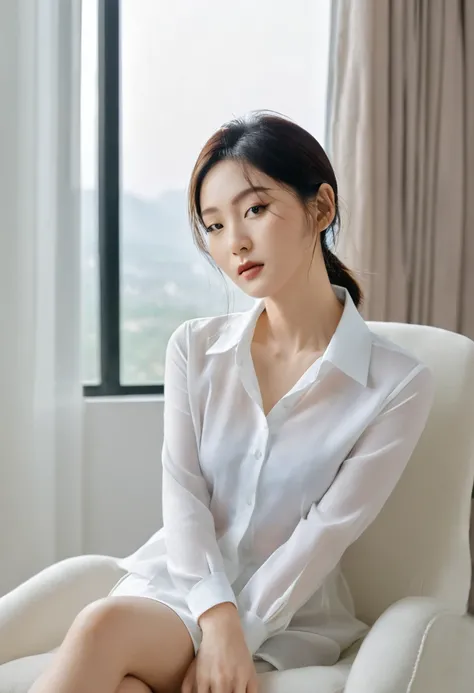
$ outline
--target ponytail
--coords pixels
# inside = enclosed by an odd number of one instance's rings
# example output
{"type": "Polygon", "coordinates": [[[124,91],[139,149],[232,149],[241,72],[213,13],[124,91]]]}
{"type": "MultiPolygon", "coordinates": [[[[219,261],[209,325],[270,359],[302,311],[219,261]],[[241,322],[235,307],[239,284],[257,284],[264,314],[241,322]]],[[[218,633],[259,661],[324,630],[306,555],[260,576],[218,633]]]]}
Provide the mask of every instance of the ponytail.
{"type": "Polygon", "coordinates": [[[329,278],[331,284],[340,286],[347,289],[356,307],[359,308],[363,300],[363,295],[362,290],[350,271],[346,266],[329,248],[327,244],[326,232],[321,235],[321,245],[323,257],[329,278]]]}

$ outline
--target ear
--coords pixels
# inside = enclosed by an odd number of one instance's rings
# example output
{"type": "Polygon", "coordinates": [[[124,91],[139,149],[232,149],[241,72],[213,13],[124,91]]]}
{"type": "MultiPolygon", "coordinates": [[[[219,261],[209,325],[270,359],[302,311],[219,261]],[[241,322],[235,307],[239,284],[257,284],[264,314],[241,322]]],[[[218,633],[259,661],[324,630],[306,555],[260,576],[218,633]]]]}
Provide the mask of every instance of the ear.
{"type": "Polygon", "coordinates": [[[336,206],[334,190],[329,184],[323,183],[319,189],[315,201],[315,210],[316,214],[315,218],[319,234],[320,233],[329,227],[334,220],[336,213],[336,206]]]}

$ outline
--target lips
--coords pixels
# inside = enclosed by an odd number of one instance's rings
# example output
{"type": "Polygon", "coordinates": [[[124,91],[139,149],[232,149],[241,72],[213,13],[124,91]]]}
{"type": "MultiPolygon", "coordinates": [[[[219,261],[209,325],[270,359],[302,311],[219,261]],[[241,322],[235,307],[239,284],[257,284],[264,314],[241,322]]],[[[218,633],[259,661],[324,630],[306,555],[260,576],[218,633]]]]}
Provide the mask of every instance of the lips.
{"type": "Polygon", "coordinates": [[[240,275],[248,270],[249,270],[256,267],[262,267],[264,263],[258,263],[249,261],[239,266],[238,270],[238,274],[240,275]]]}

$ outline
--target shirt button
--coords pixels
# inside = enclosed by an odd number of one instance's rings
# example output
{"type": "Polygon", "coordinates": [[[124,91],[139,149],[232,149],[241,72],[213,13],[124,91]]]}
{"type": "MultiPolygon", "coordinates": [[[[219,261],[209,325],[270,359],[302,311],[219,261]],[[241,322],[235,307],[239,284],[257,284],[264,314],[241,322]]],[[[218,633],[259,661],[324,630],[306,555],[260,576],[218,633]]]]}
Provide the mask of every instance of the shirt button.
{"type": "Polygon", "coordinates": [[[247,504],[248,506],[252,506],[254,501],[252,496],[251,498],[250,495],[247,499],[247,504]]]}
{"type": "Polygon", "coordinates": [[[258,460],[262,457],[262,452],[260,450],[256,450],[254,453],[255,458],[258,460]]]}

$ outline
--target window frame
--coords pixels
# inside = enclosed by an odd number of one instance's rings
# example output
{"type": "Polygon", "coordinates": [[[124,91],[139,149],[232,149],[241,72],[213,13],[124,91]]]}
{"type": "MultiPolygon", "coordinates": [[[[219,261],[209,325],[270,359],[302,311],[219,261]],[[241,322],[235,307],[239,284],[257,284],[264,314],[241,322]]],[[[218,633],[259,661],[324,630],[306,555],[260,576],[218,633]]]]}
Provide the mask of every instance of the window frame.
{"type": "Polygon", "coordinates": [[[164,384],[136,385],[122,385],[120,378],[121,349],[120,328],[120,231],[121,225],[120,125],[120,0],[98,0],[98,188],[97,192],[98,206],[97,218],[98,238],[99,296],[99,352],[100,374],[99,383],[84,385],[83,392],[86,397],[156,396],[164,394],[164,384]]]}

